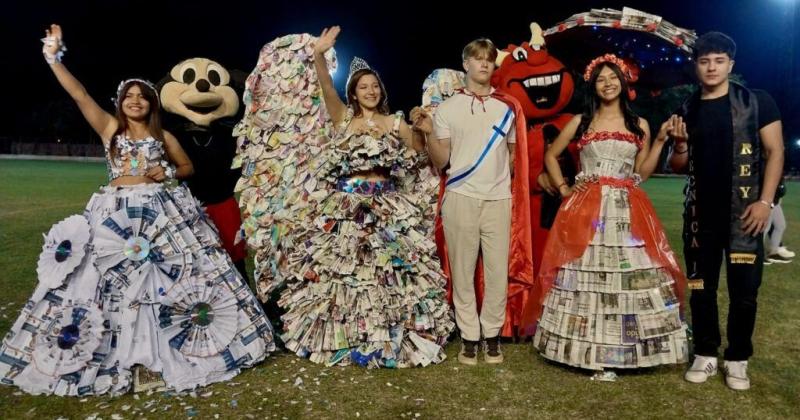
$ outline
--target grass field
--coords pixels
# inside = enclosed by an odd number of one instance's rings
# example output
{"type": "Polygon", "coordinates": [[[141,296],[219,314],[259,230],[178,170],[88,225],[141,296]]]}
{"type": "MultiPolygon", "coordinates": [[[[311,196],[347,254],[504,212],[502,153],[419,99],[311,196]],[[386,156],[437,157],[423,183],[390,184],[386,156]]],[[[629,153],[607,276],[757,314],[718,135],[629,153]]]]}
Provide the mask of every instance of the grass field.
{"type": "MultiPolygon", "coordinates": [[[[370,418],[559,418],[618,417],[670,418],[683,417],[741,418],[787,418],[800,416],[800,321],[800,262],[766,266],[754,339],[756,352],[749,365],[753,388],[745,393],[727,390],[720,375],[701,386],[682,381],[683,367],[665,367],[622,373],[616,382],[594,382],[587,373],[546,362],[532,351],[530,344],[506,344],[506,363],[496,366],[464,367],[455,361],[458,343],[447,346],[448,360],[440,365],[422,369],[394,370],[366,370],[358,367],[324,368],[290,354],[278,353],[228,383],[218,384],[181,396],[160,393],[79,399],[27,395],[12,387],[0,386],[0,417],[5,418],[85,418],[93,415],[104,418],[370,418]]],[[[5,335],[37,282],[35,270],[43,234],[54,223],[71,214],[80,213],[94,190],[105,182],[105,165],[93,163],[51,162],[0,160],[0,334],[5,335]]],[[[677,253],[681,253],[680,224],[683,179],[652,179],[645,184],[677,253]]],[[[785,244],[800,252],[800,183],[790,183],[784,207],[789,223],[785,244]]],[[[727,289],[723,285],[720,295],[721,320],[727,316],[727,289]]]]}

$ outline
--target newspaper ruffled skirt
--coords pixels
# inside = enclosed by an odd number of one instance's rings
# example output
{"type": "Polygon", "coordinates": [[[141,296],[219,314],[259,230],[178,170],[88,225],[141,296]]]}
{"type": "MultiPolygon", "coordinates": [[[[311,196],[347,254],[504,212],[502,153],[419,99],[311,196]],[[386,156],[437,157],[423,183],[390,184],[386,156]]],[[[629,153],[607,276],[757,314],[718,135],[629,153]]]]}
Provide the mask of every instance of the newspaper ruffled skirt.
{"type": "Polygon", "coordinates": [[[358,181],[355,186],[344,182],[319,203],[313,226],[293,257],[305,261],[301,271],[306,281],[288,283],[278,304],[285,309],[283,339],[289,349],[316,362],[331,365],[353,363],[365,366],[398,367],[423,366],[442,361],[445,357],[442,347],[454,326],[452,315],[445,296],[445,279],[435,258],[435,244],[425,233],[414,198],[396,191],[390,181],[379,183],[358,181]]]}
{"type": "MultiPolygon", "coordinates": [[[[599,213],[594,220],[593,237],[581,256],[558,267],[552,286],[542,302],[543,306],[533,343],[545,358],[577,367],[596,370],[607,368],[634,368],[686,362],[688,356],[686,327],[680,316],[680,300],[675,291],[675,273],[651,258],[645,248],[645,242],[630,233],[641,227],[631,227],[631,200],[645,200],[642,193],[631,188],[619,188],[608,185],[592,185],[600,198],[599,213]]],[[[560,217],[563,223],[576,223],[577,217],[570,217],[570,209],[562,207],[560,217]]],[[[594,207],[585,203],[577,208],[594,207]]],[[[556,240],[548,239],[548,247],[556,240]]],[[[559,220],[552,229],[559,229],[559,220]]],[[[663,238],[663,231],[655,232],[663,238]]]]}
{"type": "Polygon", "coordinates": [[[274,348],[271,326],[260,305],[220,246],[217,234],[197,202],[183,185],[169,190],[159,183],[119,187],[104,187],[90,199],[83,215],[72,216],[56,224],[46,236],[37,271],[39,281],[33,294],[4,340],[0,349],[0,377],[3,384],[15,385],[32,394],[79,395],[117,394],[127,391],[132,383],[131,369],[138,364],[152,372],[160,372],[167,387],[179,391],[229,379],[265,358],[274,348]]]}

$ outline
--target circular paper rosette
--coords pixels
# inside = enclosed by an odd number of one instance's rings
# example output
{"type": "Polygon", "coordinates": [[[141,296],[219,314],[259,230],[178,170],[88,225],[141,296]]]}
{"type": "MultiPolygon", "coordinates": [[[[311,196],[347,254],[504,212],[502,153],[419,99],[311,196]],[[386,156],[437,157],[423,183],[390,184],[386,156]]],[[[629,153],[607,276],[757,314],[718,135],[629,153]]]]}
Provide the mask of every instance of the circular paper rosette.
{"type": "Polygon", "coordinates": [[[85,217],[79,215],[75,215],[67,218],[54,225],[44,238],[44,242],[37,266],[37,274],[40,282],[50,288],[56,288],[61,286],[68,275],[74,272],[83,259],[86,253],[86,246],[90,238],[90,227],[85,217]]]}
{"type": "Polygon", "coordinates": [[[203,357],[215,356],[226,349],[238,332],[238,318],[239,302],[222,277],[217,277],[215,271],[184,279],[174,285],[167,293],[160,307],[159,324],[169,339],[169,346],[188,356],[203,357]]]}
{"type": "MultiPolygon", "coordinates": [[[[158,301],[174,283],[191,272],[192,254],[184,253],[185,243],[177,227],[165,216],[152,208],[144,206],[130,206],[119,210],[109,216],[96,228],[94,246],[97,267],[101,274],[123,292],[127,299],[144,303],[150,303],[158,301]]],[[[187,225],[182,229],[190,229],[187,225]]]]}
{"type": "Polygon", "coordinates": [[[100,310],[93,305],[79,304],[74,304],[56,310],[42,331],[37,334],[32,355],[32,362],[37,371],[55,378],[81,370],[94,358],[94,352],[100,347],[103,335],[107,330],[100,310]]]}

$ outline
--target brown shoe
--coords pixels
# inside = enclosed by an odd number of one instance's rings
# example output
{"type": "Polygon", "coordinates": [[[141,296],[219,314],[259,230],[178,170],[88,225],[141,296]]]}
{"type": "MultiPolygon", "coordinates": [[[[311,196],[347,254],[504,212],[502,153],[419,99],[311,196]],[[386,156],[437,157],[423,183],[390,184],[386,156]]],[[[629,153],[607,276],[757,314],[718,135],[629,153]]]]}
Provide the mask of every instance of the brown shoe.
{"type": "Polygon", "coordinates": [[[484,357],[486,363],[493,364],[498,364],[504,362],[504,357],[500,347],[500,340],[498,335],[494,337],[485,339],[485,353],[484,357]]]}
{"type": "Polygon", "coordinates": [[[477,355],[479,342],[477,341],[462,340],[462,346],[461,350],[458,355],[458,361],[463,364],[473,366],[478,364],[477,355]]]}

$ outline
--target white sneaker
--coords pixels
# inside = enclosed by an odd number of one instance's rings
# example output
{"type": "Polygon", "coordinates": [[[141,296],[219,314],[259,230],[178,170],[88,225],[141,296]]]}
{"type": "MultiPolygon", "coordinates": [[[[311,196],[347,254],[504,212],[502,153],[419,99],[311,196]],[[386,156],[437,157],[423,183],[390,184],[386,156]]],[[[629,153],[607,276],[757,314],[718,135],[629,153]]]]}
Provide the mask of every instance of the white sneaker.
{"type": "Polygon", "coordinates": [[[716,357],[710,357],[697,355],[690,369],[686,372],[684,377],[686,381],[694,383],[705,383],[709,377],[717,374],[717,370],[718,362],[716,357]]]}
{"type": "Polygon", "coordinates": [[[784,258],[791,259],[795,257],[796,256],[795,252],[789,250],[784,246],[779,246],[775,253],[776,254],[784,258]]]}
{"type": "Polygon", "coordinates": [[[792,258],[787,258],[783,256],[778,252],[775,253],[771,254],[770,254],[765,257],[765,262],[774,263],[787,264],[792,262],[792,258]]]}
{"type": "Polygon", "coordinates": [[[750,387],[750,381],[747,372],[748,361],[724,361],[723,366],[723,370],[725,374],[725,382],[728,387],[734,390],[748,390],[750,387]]]}

